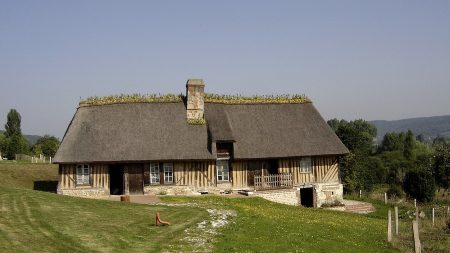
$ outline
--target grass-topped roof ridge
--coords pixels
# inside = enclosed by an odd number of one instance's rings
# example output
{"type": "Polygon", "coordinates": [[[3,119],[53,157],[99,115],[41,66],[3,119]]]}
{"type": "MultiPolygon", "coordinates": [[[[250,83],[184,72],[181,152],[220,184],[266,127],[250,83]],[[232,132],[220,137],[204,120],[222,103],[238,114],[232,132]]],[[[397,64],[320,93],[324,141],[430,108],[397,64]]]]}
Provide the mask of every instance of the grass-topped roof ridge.
{"type": "Polygon", "coordinates": [[[205,93],[204,100],[205,102],[210,103],[235,104],[294,104],[311,103],[311,101],[306,95],[302,94],[295,94],[291,95],[287,94],[281,95],[255,95],[251,96],[233,95],[223,95],[219,94],[205,93]]]}
{"type": "MultiPolygon", "coordinates": [[[[207,103],[236,104],[294,104],[311,103],[311,101],[305,94],[283,95],[265,95],[243,96],[238,94],[236,95],[222,95],[220,94],[204,93],[204,101],[207,103]]],[[[133,94],[125,94],[105,96],[101,97],[97,96],[89,97],[80,101],[79,106],[90,106],[116,104],[137,103],[171,103],[182,102],[186,97],[182,94],[163,94],[165,95],[157,94],[142,94],[137,93],[133,94]]]]}
{"type": "Polygon", "coordinates": [[[88,99],[81,100],[79,104],[80,106],[99,105],[119,104],[132,103],[169,103],[182,102],[184,97],[182,94],[177,95],[175,94],[163,94],[165,95],[157,94],[142,94],[136,93],[131,95],[127,94],[113,95],[100,97],[96,96],[86,98],[88,99]]]}

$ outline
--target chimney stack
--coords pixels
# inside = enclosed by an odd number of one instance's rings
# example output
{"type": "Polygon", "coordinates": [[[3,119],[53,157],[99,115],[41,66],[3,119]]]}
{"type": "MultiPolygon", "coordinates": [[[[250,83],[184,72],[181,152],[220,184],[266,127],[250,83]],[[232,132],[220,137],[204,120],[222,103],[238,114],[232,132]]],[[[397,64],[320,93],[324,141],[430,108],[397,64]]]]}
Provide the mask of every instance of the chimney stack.
{"type": "Polygon", "coordinates": [[[202,79],[188,79],[186,86],[186,96],[187,100],[186,104],[187,112],[187,119],[192,120],[203,119],[204,115],[204,83],[202,79]]]}

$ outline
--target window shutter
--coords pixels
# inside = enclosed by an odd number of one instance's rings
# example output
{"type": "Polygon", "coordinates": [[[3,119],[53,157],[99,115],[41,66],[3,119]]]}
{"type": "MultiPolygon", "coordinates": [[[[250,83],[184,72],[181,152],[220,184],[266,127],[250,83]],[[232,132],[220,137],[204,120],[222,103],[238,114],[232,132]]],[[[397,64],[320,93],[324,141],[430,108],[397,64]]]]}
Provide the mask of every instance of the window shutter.
{"type": "Polygon", "coordinates": [[[145,164],[144,167],[144,186],[149,186],[150,184],[150,166],[149,164],[145,164]]]}

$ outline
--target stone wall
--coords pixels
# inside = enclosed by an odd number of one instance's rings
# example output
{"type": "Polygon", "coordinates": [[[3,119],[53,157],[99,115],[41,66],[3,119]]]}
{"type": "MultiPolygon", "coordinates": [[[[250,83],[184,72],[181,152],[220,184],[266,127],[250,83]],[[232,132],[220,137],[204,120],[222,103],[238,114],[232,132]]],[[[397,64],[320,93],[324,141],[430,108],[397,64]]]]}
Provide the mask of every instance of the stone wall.
{"type": "Polygon", "coordinates": [[[341,203],[343,202],[343,185],[338,183],[315,183],[314,186],[316,197],[316,207],[321,207],[323,203],[331,204],[337,201],[341,203]]]}
{"type": "Polygon", "coordinates": [[[190,195],[194,193],[195,191],[194,187],[184,186],[177,186],[173,185],[169,186],[165,185],[159,185],[155,186],[145,186],[144,189],[144,194],[165,195],[190,195]]]}
{"type": "Polygon", "coordinates": [[[109,191],[102,188],[80,188],[78,189],[58,189],[57,192],[58,194],[74,196],[80,197],[93,198],[107,196],[109,196],[109,191]]]}
{"type": "Polygon", "coordinates": [[[296,206],[299,205],[299,200],[298,191],[294,190],[284,190],[282,191],[273,191],[255,192],[254,195],[257,196],[261,197],[267,200],[274,202],[288,205],[292,205],[296,206]]]}

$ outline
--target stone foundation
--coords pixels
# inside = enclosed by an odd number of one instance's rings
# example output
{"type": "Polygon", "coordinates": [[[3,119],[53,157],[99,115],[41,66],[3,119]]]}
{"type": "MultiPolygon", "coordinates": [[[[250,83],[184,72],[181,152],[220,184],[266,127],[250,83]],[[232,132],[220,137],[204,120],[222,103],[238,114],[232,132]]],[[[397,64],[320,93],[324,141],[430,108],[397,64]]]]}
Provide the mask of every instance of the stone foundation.
{"type": "Polygon", "coordinates": [[[282,191],[272,191],[256,192],[255,191],[254,196],[258,196],[270,201],[283,204],[296,206],[299,205],[299,200],[298,191],[294,190],[284,190],[282,191]]]}
{"type": "Polygon", "coordinates": [[[314,197],[315,200],[314,207],[320,207],[325,203],[329,204],[333,204],[337,201],[341,203],[343,202],[343,185],[339,183],[312,183],[310,186],[306,185],[300,187],[313,187],[314,191],[313,191],[315,196],[314,197]]]}
{"type": "Polygon", "coordinates": [[[78,189],[58,189],[57,192],[58,194],[74,196],[80,197],[93,198],[107,196],[111,195],[110,194],[108,190],[101,188],[82,188],[78,189]]]}
{"type": "Polygon", "coordinates": [[[196,192],[194,187],[184,186],[173,186],[163,185],[159,185],[157,186],[145,186],[144,189],[144,194],[149,195],[191,195],[195,193],[193,192],[196,192]]]}

